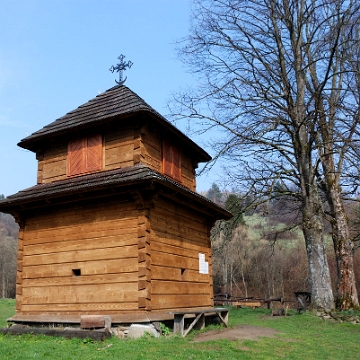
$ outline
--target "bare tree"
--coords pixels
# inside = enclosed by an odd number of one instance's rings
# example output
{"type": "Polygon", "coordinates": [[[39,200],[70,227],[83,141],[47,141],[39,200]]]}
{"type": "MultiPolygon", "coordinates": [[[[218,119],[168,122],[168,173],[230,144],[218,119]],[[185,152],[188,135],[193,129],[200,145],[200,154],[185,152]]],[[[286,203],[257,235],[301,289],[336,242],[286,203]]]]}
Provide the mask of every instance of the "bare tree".
{"type": "MultiPolygon", "coordinates": [[[[211,232],[211,238],[215,262],[214,263],[214,272],[218,274],[221,278],[219,282],[223,292],[232,293],[232,287],[234,283],[236,283],[234,275],[237,271],[238,264],[237,263],[239,259],[237,248],[239,244],[239,241],[234,241],[235,235],[234,237],[235,232],[240,233],[238,227],[244,224],[242,213],[240,212],[241,206],[238,196],[234,194],[228,194],[225,203],[225,207],[234,215],[229,221],[221,220],[217,221],[211,232]]],[[[213,184],[211,189],[207,193],[207,197],[213,197],[215,188],[218,199],[221,199],[222,195],[218,187],[213,184]]],[[[241,239],[247,235],[243,232],[238,238],[241,239]]]]}
{"type": "MultiPolygon", "coordinates": [[[[16,279],[17,251],[17,246],[18,226],[12,216],[8,214],[4,214],[0,212],[0,297],[4,298],[7,297],[15,297],[16,279]]],[[[1,194],[0,198],[4,198],[1,194]]]]}
{"type": "Polygon", "coordinates": [[[16,274],[17,252],[17,242],[15,238],[6,235],[4,230],[0,230],[0,278],[1,298],[15,297],[16,274]]]}
{"type": "Polygon", "coordinates": [[[274,196],[274,185],[280,182],[285,190],[281,196],[285,194],[299,204],[308,258],[313,306],[329,309],[335,307],[324,242],[324,213],[323,194],[328,203],[338,267],[338,307],[345,308],[358,305],[352,261],[352,244],[349,235],[341,187],[350,184],[351,162],[359,154],[354,141],[358,140],[359,100],[358,87],[350,91],[349,86],[358,83],[359,75],[357,54],[359,48],[358,23],[359,9],[355,0],[193,0],[192,26],[189,37],[185,39],[180,51],[182,59],[199,78],[199,88],[175,95],[169,111],[178,119],[189,118],[195,119],[203,132],[218,129],[218,135],[213,145],[217,152],[216,158],[222,155],[232,162],[230,174],[256,200],[274,196]]]}
{"type": "Polygon", "coordinates": [[[225,224],[213,228],[212,236],[213,257],[212,257],[215,292],[229,293],[233,296],[271,298],[281,297],[292,300],[295,291],[306,291],[308,287],[308,268],[306,264],[306,253],[301,234],[297,229],[286,231],[287,225],[281,221],[282,208],[278,214],[280,219],[275,219],[278,209],[272,205],[270,214],[265,216],[260,212],[247,217],[248,224],[240,224],[227,233],[230,237],[224,235],[225,224]],[[273,235],[278,236],[278,241],[274,241],[273,235]]]}
{"type": "Polygon", "coordinates": [[[314,100],[313,109],[314,122],[317,130],[316,148],[318,152],[321,167],[318,174],[318,182],[325,194],[329,207],[330,221],[332,228],[332,234],[337,266],[337,306],[342,309],[359,306],[353,263],[353,257],[354,245],[350,237],[348,218],[345,208],[343,195],[353,191],[352,186],[357,187],[357,181],[351,181],[353,169],[359,169],[353,164],[354,159],[359,159],[357,148],[359,119],[359,87],[360,83],[359,62],[359,8],[353,1],[335,1],[327,14],[322,17],[324,42],[329,43],[325,48],[320,41],[314,50],[308,45],[311,41],[313,32],[309,32],[305,38],[307,42],[305,54],[307,60],[309,77],[307,85],[308,92],[314,100]],[[327,62],[318,61],[324,56],[324,51],[328,58],[327,62]]]}

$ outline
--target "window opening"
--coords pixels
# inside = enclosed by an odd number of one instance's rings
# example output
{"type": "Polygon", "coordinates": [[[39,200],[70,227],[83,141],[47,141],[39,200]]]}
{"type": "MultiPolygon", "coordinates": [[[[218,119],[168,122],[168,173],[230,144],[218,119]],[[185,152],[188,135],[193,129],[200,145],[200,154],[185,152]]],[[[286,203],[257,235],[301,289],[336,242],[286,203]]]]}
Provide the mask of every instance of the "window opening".
{"type": "Polygon", "coordinates": [[[81,269],[72,269],[73,276],[81,276],[81,269]]]}

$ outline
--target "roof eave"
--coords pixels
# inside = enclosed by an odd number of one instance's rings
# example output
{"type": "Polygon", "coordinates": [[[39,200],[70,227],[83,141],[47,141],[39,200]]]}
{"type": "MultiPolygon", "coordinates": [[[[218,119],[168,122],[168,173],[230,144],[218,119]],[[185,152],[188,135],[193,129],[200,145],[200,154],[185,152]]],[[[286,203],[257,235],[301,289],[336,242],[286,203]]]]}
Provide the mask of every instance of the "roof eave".
{"type": "MultiPolygon", "coordinates": [[[[31,189],[41,189],[42,184],[30,188],[30,195],[25,195],[16,197],[19,193],[0,201],[0,211],[4,212],[8,212],[12,214],[31,209],[84,200],[86,198],[90,199],[101,196],[112,195],[116,193],[125,193],[130,189],[140,189],[144,190],[153,188],[154,183],[159,189],[163,189],[163,193],[168,195],[172,192],[183,199],[183,203],[188,205],[192,202],[196,203],[200,211],[210,214],[214,219],[228,219],[232,217],[231,213],[223,208],[200,195],[162,175],[144,166],[140,166],[139,170],[144,172],[144,177],[139,179],[134,179],[123,181],[121,179],[110,182],[107,181],[93,185],[84,182],[80,190],[73,191],[70,187],[64,191],[58,191],[53,193],[39,192],[31,197],[31,189]]],[[[45,187],[51,187],[58,188],[66,182],[62,179],[51,184],[45,184],[45,187]]],[[[131,167],[131,171],[136,170],[136,167],[131,167]]],[[[78,177],[79,183],[84,178],[78,177]]],[[[74,186],[77,185],[75,180],[74,186]]],[[[111,173],[117,174],[115,171],[111,173]]]]}

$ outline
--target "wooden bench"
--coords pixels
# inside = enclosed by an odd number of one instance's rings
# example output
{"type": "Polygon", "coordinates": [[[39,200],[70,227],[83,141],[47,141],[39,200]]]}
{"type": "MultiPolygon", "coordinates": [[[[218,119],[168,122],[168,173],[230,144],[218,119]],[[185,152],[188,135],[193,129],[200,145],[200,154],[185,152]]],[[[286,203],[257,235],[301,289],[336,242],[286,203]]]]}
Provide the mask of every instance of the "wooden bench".
{"type": "Polygon", "coordinates": [[[205,314],[211,315],[212,313],[218,316],[221,322],[228,328],[228,315],[229,309],[225,308],[213,308],[211,309],[187,310],[175,312],[169,312],[174,315],[174,326],[173,330],[174,334],[179,334],[184,338],[196,325],[196,329],[200,329],[204,328],[205,324],[205,314]],[[195,318],[186,330],[184,328],[184,320],[187,315],[195,315],[195,318]]]}
{"type": "Polygon", "coordinates": [[[244,306],[249,307],[251,307],[253,309],[260,307],[262,305],[260,301],[255,300],[253,301],[246,300],[242,301],[236,301],[232,302],[232,305],[237,308],[244,306]]]}

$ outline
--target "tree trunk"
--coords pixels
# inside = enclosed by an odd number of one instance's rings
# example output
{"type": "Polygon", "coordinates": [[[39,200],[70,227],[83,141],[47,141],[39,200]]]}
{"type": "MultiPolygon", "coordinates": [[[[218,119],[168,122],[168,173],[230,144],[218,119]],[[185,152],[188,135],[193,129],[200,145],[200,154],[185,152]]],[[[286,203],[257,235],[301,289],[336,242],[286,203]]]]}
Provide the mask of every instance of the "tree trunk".
{"type": "Polygon", "coordinates": [[[6,290],[5,283],[5,272],[3,268],[2,275],[2,298],[5,298],[5,288],[6,290]]]}
{"type": "Polygon", "coordinates": [[[243,266],[242,267],[241,272],[242,280],[245,292],[245,297],[247,298],[248,296],[247,285],[245,280],[243,266]]]}
{"type": "Polygon", "coordinates": [[[227,251],[227,247],[225,247],[225,253],[223,259],[223,263],[222,285],[222,292],[225,293],[229,293],[228,282],[228,260],[227,251]]]}
{"type": "Polygon", "coordinates": [[[313,206],[304,206],[303,212],[304,218],[303,227],[303,231],[305,238],[307,255],[308,259],[311,290],[311,304],[313,308],[319,308],[327,310],[331,310],[335,307],[333,294],[331,287],[331,281],[323,235],[323,222],[322,217],[315,213],[311,207],[313,206]]]}
{"type": "Polygon", "coordinates": [[[349,234],[348,219],[344,207],[342,199],[338,191],[334,188],[330,190],[330,199],[329,203],[334,219],[332,222],[332,236],[336,258],[337,270],[337,285],[336,302],[337,308],[344,310],[359,307],[359,303],[356,286],[353,259],[353,250],[354,246],[349,234]]]}
{"type": "Polygon", "coordinates": [[[302,211],[303,217],[302,223],[306,246],[309,268],[309,272],[311,288],[311,307],[318,308],[327,310],[331,310],[335,308],[334,298],[331,283],[330,271],[328,264],[324,239],[324,233],[323,214],[316,183],[313,177],[304,171],[302,175],[302,187],[307,195],[303,197],[302,211]]]}

